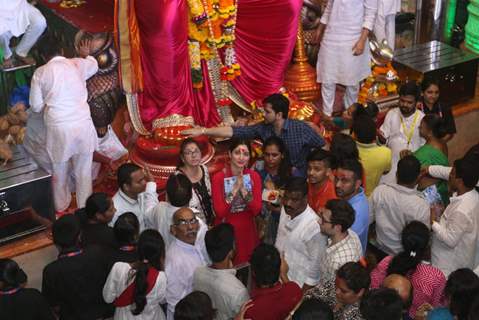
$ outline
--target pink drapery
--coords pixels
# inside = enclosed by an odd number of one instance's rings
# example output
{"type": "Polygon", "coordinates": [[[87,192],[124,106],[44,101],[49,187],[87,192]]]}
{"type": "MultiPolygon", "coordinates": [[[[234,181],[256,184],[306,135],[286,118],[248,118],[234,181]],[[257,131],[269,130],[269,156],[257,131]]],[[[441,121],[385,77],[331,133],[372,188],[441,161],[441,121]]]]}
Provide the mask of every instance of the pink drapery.
{"type": "MultiPolygon", "coordinates": [[[[220,118],[216,110],[215,101],[208,79],[206,66],[203,62],[203,72],[204,86],[202,90],[193,89],[191,79],[188,51],[188,29],[187,25],[188,11],[186,0],[136,0],[135,6],[140,30],[142,67],[144,78],[144,91],[139,94],[140,113],[144,124],[149,128],[152,120],[174,114],[192,116],[196,123],[207,126],[214,126],[220,122],[220,118]]],[[[239,0],[235,47],[242,74],[239,78],[233,81],[233,85],[248,103],[278,91],[283,82],[283,77],[295,45],[299,13],[303,0],[239,0]]]]}

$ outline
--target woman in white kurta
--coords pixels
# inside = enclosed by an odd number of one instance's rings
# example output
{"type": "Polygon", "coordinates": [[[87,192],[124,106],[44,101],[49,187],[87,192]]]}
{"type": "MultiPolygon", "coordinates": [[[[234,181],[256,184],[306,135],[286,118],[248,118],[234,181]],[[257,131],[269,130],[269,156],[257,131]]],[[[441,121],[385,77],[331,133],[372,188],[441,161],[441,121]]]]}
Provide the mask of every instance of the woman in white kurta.
{"type": "Polygon", "coordinates": [[[336,84],[341,84],[347,87],[344,97],[345,108],[356,102],[359,89],[359,82],[370,74],[370,56],[367,38],[369,31],[373,30],[377,8],[377,0],[329,0],[320,21],[319,33],[325,32],[322,38],[318,55],[317,70],[317,82],[322,83],[323,112],[328,115],[332,114],[334,101],[336,84]]]}
{"type": "Polygon", "coordinates": [[[114,320],[165,320],[166,318],[161,306],[165,301],[167,284],[165,272],[163,270],[165,252],[165,248],[163,240],[159,232],[155,230],[149,229],[141,233],[138,243],[138,251],[139,261],[130,264],[122,262],[115,263],[107,279],[103,289],[103,297],[106,303],[113,303],[116,307],[114,316],[114,320]],[[135,288],[139,281],[148,288],[144,296],[146,303],[141,307],[134,302],[139,300],[134,292],[135,288]],[[142,277],[138,278],[141,271],[142,277]]]}

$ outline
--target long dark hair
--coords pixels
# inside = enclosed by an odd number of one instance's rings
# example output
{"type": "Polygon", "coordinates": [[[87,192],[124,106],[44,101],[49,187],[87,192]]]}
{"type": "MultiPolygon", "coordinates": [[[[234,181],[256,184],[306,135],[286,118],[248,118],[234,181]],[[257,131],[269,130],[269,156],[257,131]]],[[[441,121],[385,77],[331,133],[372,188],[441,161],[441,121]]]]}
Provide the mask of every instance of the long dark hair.
{"type": "Polygon", "coordinates": [[[149,266],[161,271],[164,269],[165,245],[162,236],[157,230],[147,229],[140,234],[138,245],[138,251],[139,261],[132,266],[136,270],[134,279],[135,287],[134,296],[135,308],[131,310],[134,316],[141,314],[147,302],[146,298],[148,286],[147,277],[149,266]]]}
{"type": "Polygon", "coordinates": [[[429,228],[423,223],[419,221],[412,221],[404,227],[402,234],[402,241],[403,251],[396,255],[392,260],[387,270],[387,274],[398,274],[406,276],[410,273],[414,272],[418,264],[425,258],[428,248],[429,248],[430,232],[429,228]]]}
{"type": "Polygon", "coordinates": [[[267,138],[263,145],[263,153],[267,146],[276,146],[283,157],[279,165],[278,171],[279,175],[280,183],[281,186],[285,184],[287,180],[291,175],[291,170],[292,166],[291,165],[288,151],[284,142],[282,139],[276,136],[272,136],[267,138]]]}

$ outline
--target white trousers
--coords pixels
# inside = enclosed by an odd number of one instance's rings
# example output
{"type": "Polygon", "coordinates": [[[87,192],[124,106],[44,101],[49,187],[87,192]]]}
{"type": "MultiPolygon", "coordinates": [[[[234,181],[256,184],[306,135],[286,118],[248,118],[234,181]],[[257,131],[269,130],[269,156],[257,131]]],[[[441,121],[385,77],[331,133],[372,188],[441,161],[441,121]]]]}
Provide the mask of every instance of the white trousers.
{"type": "MultiPolygon", "coordinates": [[[[321,86],[322,101],[323,111],[326,115],[331,116],[333,112],[333,107],[335,99],[336,84],[332,83],[322,83],[321,86]]],[[[353,103],[357,102],[359,90],[359,84],[352,86],[346,86],[346,88],[343,99],[344,103],[345,109],[348,109],[353,103]]]]}
{"type": "Polygon", "coordinates": [[[75,187],[77,207],[81,208],[85,206],[86,200],[92,193],[92,169],[93,153],[86,154],[80,154],[74,155],[68,161],[52,164],[53,170],[53,194],[55,207],[56,211],[63,211],[67,209],[71,202],[71,189],[69,179],[72,178],[75,182],[75,187]]]}
{"type": "Polygon", "coordinates": [[[376,17],[376,20],[374,28],[374,33],[378,41],[380,42],[384,39],[386,39],[388,44],[390,48],[394,51],[395,47],[395,14],[388,15],[385,17],[378,14],[376,17]]]}
{"type": "MultiPolygon", "coordinates": [[[[26,57],[30,50],[47,27],[46,20],[38,9],[33,6],[29,4],[28,7],[28,16],[29,24],[26,30],[17,46],[15,50],[18,55],[22,57],[26,57]]],[[[12,56],[12,51],[9,46],[10,40],[13,36],[11,32],[8,31],[0,35],[0,47],[4,53],[4,58],[7,59],[12,56]]]]}

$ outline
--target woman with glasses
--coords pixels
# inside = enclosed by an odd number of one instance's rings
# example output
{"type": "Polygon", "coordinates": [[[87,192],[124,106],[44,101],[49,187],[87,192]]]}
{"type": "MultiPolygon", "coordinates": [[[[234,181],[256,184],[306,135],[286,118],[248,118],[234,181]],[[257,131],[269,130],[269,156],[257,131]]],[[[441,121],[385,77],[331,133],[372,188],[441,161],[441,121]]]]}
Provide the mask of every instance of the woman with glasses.
{"type": "Polygon", "coordinates": [[[236,247],[237,251],[233,263],[237,265],[248,261],[254,249],[259,242],[258,234],[255,223],[255,217],[260,214],[262,205],[262,184],[261,179],[258,173],[248,167],[251,155],[249,142],[241,139],[231,139],[229,150],[230,163],[226,165],[224,169],[216,173],[212,179],[212,194],[214,209],[216,214],[215,225],[224,222],[229,223],[234,227],[236,247]]]}
{"type": "Polygon", "coordinates": [[[198,217],[202,219],[206,224],[210,226],[213,224],[215,216],[212,206],[211,197],[211,184],[208,170],[205,165],[201,165],[202,154],[198,143],[193,138],[187,138],[181,143],[180,150],[180,156],[177,168],[177,172],[182,173],[192,182],[192,197],[189,204],[190,208],[195,209],[198,213],[198,217]]]}

